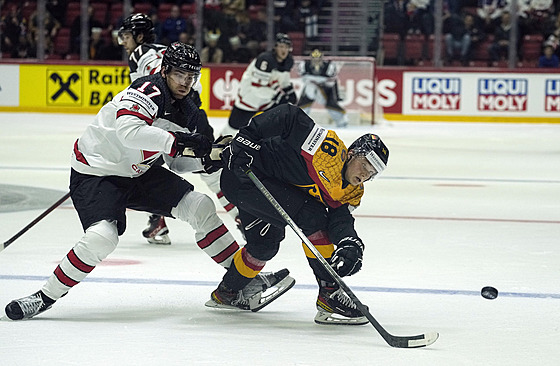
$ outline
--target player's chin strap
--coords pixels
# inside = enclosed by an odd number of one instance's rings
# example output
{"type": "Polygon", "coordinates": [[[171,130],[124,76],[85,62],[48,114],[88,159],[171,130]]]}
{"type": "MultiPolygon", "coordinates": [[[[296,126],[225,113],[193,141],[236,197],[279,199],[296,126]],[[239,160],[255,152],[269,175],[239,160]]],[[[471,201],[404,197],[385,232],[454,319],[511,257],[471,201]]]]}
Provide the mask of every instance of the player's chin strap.
{"type": "Polygon", "coordinates": [[[433,332],[412,336],[395,336],[388,333],[370,313],[367,306],[363,305],[349,287],[344,283],[342,279],[331,266],[310,241],[268,190],[256,176],[248,166],[244,167],[240,167],[277,211],[319,261],[324,269],[325,269],[340,287],[356,305],[359,311],[364,314],[373,326],[390,346],[400,348],[415,348],[427,346],[435,342],[439,336],[438,332],[433,332]]]}

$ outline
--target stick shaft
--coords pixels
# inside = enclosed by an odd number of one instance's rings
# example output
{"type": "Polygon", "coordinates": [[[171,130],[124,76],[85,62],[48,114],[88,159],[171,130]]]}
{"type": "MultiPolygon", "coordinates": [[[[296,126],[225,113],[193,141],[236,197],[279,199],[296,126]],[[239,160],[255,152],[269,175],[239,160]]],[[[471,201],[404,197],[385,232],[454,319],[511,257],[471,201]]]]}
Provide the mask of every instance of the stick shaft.
{"type": "Polygon", "coordinates": [[[21,230],[4,243],[0,251],[7,247],[36,224],[70,197],[70,191],[62,197],[37,217],[21,230]]]}

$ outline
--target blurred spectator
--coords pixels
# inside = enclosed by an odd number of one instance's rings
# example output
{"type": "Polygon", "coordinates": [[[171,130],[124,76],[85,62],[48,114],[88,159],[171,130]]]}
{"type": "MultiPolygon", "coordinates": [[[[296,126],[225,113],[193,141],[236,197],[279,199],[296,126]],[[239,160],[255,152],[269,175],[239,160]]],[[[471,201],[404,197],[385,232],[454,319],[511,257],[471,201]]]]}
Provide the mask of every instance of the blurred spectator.
{"type": "Polygon", "coordinates": [[[155,39],[154,43],[161,43],[161,41],[163,37],[162,24],[159,19],[157,11],[154,11],[149,15],[154,27],[154,31],[155,39]]]}
{"type": "Polygon", "coordinates": [[[194,35],[190,34],[189,33],[185,31],[186,32],[181,32],[179,35],[179,41],[186,44],[190,45],[194,47],[195,45],[195,39],[194,35]]]}
{"type": "MultiPolygon", "coordinates": [[[[49,11],[46,11],[44,15],[44,28],[45,50],[45,54],[54,54],[54,40],[58,32],[62,25],[51,15],[49,11]]],[[[28,39],[29,45],[36,51],[39,37],[38,26],[38,15],[37,10],[31,14],[29,21],[28,34],[28,39]]]]}
{"type": "Polygon", "coordinates": [[[8,53],[12,57],[17,57],[18,51],[18,47],[21,37],[25,43],[24,47],[27,47],[27,43],[26,39],[27,33],[27,21],[22,17],[20,9],[17,5],[11,3],[8,13],[2,18],[1,27],[1,49],[3,54],[8,53]]]}
{"type": "Polygon", "coordinates": [[[224,58],[224,62],[229,63],[236,63],[247,64],[251,61],[252,57],[251,52],[246,47],[242,45],[240,40],[238,36],[234,36],[229,39],[229,48],[225,54],[224,58]]]}
{"type": "Polygon", "coordinates": [[[294,8],[294,0],[273,0],[274,6],[274,13],[275,33],[279,32],[286,33],[296,30],[296,26],[293,20],[294,8]]]}
{"type": "Polygon", "coordinates": [[[298,30],[305,33],[305,39],[312,40],[318,36],[318,10],[315,3],[310,0],[301,0],[300,5],[296,7],[295,17],[298,25],[298,30]]]}
{"type": "Polygon", "coordinates": [[[267,28],[268,30],[267,21],[266,9],[259,9],[257,13],[256,19],[251,19],[246,32],[247,43],[246,44],[248,49],[250,50],[253,57],[265,51],[267,46],[267,28]]]}
{"type": "Polygon", "coordinates": [[[100,49],[105,45],[102,36],[102,29],[98,27],[93,27],[91,31],[91,35],[89,43],[89,59],[93,60],[98,59],[98,54],[100,49]]]}
{"type": "Polygon", "coordinates": [[[64,24],[65,21],[66,11],[68,0],[47,0],[46,3],[46,10],[52,15],[55,20],[61,24],[64,24]]]}
{"type": "Polygon", "coordinates": [[[238,13],[245,12],[246,8],[245,0],[221,0],[221,11],[227,16],[236,17],[238,13]]]}
{"type": "Polygon", "coordinates": [[[222,63],[224,54],[222,49],[218,47],[218,41],[220,37],[220,33],[208,32],[205,38],[206,45],[201,51],[200,55],[201,61],[203,65],[207,63],[222,63]]]}
{"type": "Polygon", "coordinates": [[[530,0],[528,12],[529,19],[528,30],[529,33],[536,33],[544,35],[546,34],[547,28],[551,20],[553,19],[554,9],[553,0],[530,0]]]}
{"type": "Polygon", "coordinates": [[[444,27],[447,31],[444,37],[446,48],[446,63],[450,64],[458,53],[462,66],[467,66],[470,62],[472,51],[484,38],[484,32],[475,24],[475,20],[473,14],[465,14],[461,17],[454,13],[447,21],[444,27]]]}
{"type": "Polygon", "coordinates": [[[407,7],[407,11],[410,21],[410,25],[407,33],[412,33],[428,35],[432,34],[434,29],[434,19],[432,11],[430,5],[430,0],[409,0],[407,7]]]}
{"type": "Polygon", "coordinates": [[[119,43],[118,36],[118,30],[113,30],[111,33],[111,42],[108,44],[103,44],[99,49],[96,55],[96,60],[123,60],[123,52],[122,47],[119,43]]]}
{"type": "Polygon", "coordinates": [[[205,28],[210,31],[216,31],[220,26],[221,20],[222,22],[223,15],[221,11],[221,0],[204,0],[203,19],[203,23],[205,28]]]}
{"type": "MultiPolygon", "coordinates": [[[[70,53],[80,53],[81,37],[81,16],[77,16],[73,21],[70,27],[70,53]]],[[[88,12],[89,22],[88,20],[89,28],[89,36],[91,39],[92,29],[95,28],[102,28],[103,26],[100,22],[94,19],[93,14],[93,7],[90,5],[88,8],[88,12]]]]}
{"type": "MultiPolygon", "coordinates": [[[[490,45],[488,50],[490,58],[489,66],[494,65],[503,57],[508,56],[510,33],[512,27],[511,18],[509,11],[503,11],[501,18],[501,22],[496,28],[494,32],[494,42],[490,45]]],[[[517,47],[519,57],[519,41],[517,47]]]]}
{"type": "Polygon", "coordinates": [[[483,20],[484,24],[484,31],[487,33],[493,33],[498,24],[501,22],[501,17],[505,9],[506,5],[506,0],[479,0],[478,2],[477,13],[478,17],[483,20]]]}
{"type": "Polygon", "coordinates": [[[550,44],[545,44],[542,57],[541,55],[538,62],[538,67],[543,68],[558,68],[559,66],[559,58],[554,52],[554,46],[550,44]]]}
{"type": "Polygon", "coordinates": [[[171,8],[169,17],[163,22],[162,29],[162,43],[169,45],[169,44],[178,40],[180,32],[186,32],[190,34],[194,34],[194,27],[192,22],[188,21],[180,15],[180,9],[178,5],[173,5],[171,8]]]}
{"type": "Polygon", "coordinates": [[[409,28],[409,18],[407,12],[407,8],[408,0],[390,0],[384,4],[384,33],[394,33],[399,34],[400,40],[397,49],[397,65],[404,65],[405,61],[405,38],[409,28]]]}

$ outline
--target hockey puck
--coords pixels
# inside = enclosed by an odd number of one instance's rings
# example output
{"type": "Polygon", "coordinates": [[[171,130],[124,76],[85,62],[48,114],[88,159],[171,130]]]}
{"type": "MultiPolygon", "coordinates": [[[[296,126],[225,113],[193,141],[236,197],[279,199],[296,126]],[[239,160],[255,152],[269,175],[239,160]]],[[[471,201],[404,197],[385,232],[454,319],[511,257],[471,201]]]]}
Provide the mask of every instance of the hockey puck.
{"type": "Polygon", "coordinates": [[[487,287],[483,287],[481,291],[481,296],[487,299],[492,300],[497,298],[498,294],[498,290],[496,288],[489,286],[485,286],[487,287]]]}

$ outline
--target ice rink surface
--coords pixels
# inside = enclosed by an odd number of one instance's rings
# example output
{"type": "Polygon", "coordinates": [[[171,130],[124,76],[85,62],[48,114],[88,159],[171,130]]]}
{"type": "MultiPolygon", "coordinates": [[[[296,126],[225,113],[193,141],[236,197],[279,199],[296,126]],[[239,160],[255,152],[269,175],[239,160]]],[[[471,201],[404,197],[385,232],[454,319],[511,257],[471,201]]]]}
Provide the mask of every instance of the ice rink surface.
{"type": "MultiPolygon", "coordinates": [[[[380,178],[368,183],[361,207],[355,211],[357,230],[366,245],[363,270],[345,280],[375,317],[393,335],[410,335],[438,331],[441,338],[429,347],[417,349],[391,349],[371,325],[349,327],[316,325],[313,321],[317,288],[297,237],[287,227],[287,236],[277,256],[264,269],[289,268],[297,286],[259,313],[222,311],[203,306],[224,272],[196,247],[192,229],[185,223],[168,219],[172,246],[149,246],[140,234],[148,219],[145,213],[128,211],[128,228],[115,251],[82,282],[46,312],[28,321],[13,322],[4,317],[0,322],[0,365],[472,365],[560,365],[560,125],[518,124],[407,123],[397,122],[371,126],[356,126],[337,131],[348,145],[365,131],[379,134],[390,149],[389,167],[380,178]],[[495,301],[480,297],[480,289],[489,284],[501,292],[495,301]]],[[[2,113],[0,117],[0,241],[5,242],[67,192],[71,147],[94,116],[2,113]]],[[[2,309],[10,300],[35,293],[82,234],[83,230],[69,200],[0,253],[0,304],[2,309]]],[[[229,216],[220,208],[220,215],[241,243],[242,239],[229,216]]],[[[188,176],[198,189],[212,196],[196,175],[188,176]]],[[[212,119],[215,129],[219,131],[225,120],[212,119]]]]}

